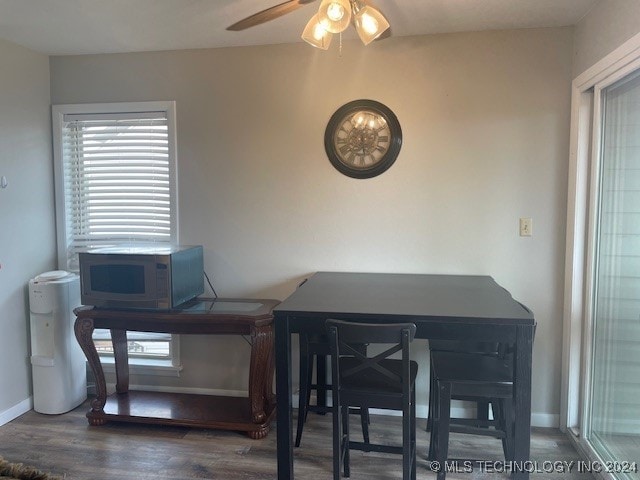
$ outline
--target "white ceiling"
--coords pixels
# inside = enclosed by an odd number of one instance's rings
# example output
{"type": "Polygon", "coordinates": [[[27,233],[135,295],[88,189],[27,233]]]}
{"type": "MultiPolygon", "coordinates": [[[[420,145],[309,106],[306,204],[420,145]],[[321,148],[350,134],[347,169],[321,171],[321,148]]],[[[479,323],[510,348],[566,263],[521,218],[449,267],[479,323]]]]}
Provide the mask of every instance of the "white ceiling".
{"type": "MultiPolygon", "coordinates": [[[[0,0],[0,38],[45,54],[58,55],[208,48],[297,42],[307,21],[316,12],[319,1],[303,6],[296,11],[280,18],[241,32],[225,31],[227,26],[245,17],[285,0],[0,0]]],[[[390,21],[393,36],[401,36],[436,33],[501,29],[547,27],[573,25],[587,13],[598,0],[371,0],[370,3],[381,9],[390,21]]],[[[346,38],[351,38],[353,33],[350,28],[346,38]]]]}

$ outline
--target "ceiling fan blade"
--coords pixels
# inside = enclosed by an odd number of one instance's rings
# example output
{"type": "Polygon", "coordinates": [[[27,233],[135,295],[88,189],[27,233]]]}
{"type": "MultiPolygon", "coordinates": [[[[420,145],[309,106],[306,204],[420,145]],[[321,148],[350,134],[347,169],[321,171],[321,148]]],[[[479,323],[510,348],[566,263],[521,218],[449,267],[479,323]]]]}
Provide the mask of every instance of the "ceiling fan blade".
{"type": "Polygon", "coordinates": [[[308,3],[315,1],[316,0],[289,0],[282,3],[266,9],[239,21],[228,27],[226,30],[233,31],[240,31],[272,20],[289,13],[308,3]]]}

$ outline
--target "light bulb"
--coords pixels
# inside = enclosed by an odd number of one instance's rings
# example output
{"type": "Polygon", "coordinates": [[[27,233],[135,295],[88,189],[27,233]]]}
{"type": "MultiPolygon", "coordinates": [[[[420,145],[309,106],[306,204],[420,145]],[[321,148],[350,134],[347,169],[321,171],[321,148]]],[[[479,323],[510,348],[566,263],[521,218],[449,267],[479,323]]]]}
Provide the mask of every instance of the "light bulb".
{"type": "Polygon", "coordinates": [[[366,45],[377,38],[385,31],[389,28],[389,24],[387,20],[381,12],[368,5],[366,5],[355,14],[355,27],[363,43],[366,45]]]}
{"type": "Polygon", "coordinates": [[[308,23],[303,32],[302,39],[313,46],[324,50],[328,50],[332,38],[332,34],[326,31],[322,26],[316,14],[308,23]]]}
{"type": "Polygon", "coordinates": [[[320,24],[316,24],[313,31],[313,36],[317,41],[321,40],[326,36],[327,32],[320,24]]]}
{"type": "Polygon", "coordinates": [[[331,33],[339,33],[345,30],[349,25],[351,20],[352,14],[351,6],[348,0],[323,0],[318,10],[318,18],[320,23],[324,29],[331,33]]]}
{"type": "Polygon", "coordinates": [[[342,19],[345,13],[344,7],[340,4],[335,2],[330,4],[327,10],[327,16],[333,21],[338,21],[342,19]]]}
{"type": "Polygon", "coordinates": [[[363,29],[370,35],[376,33],[379,25],[375,18],[365,13],[361,18],[361,24],[363,29]]]}

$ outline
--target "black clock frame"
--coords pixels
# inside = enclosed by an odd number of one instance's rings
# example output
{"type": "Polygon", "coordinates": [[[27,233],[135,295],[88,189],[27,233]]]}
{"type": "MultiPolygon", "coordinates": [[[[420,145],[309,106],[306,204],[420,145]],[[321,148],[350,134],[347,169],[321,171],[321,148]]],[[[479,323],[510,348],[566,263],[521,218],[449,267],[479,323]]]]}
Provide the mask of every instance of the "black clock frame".
{"type": "Polygon", "coordinates": [[[394,112],[383,104],[373,100],[362,99],[349,102],[340,107],[331,117],[326,127],[324,139],[325,150],[330,161],[335,168],[343,174],[353,178],[364,179],[378,176],[390,168],[396,160],[402,145],[402,132],[400,124],[394,112]],[[384,118],[389,128],[390,134],[390,144],[387,151],[378,162],[369,168],[363,169],[356,169],[342,162],[334,141],[335,130],[341,127],[345,117],[359,110],[367,110],[372,111],[384,118]]]}

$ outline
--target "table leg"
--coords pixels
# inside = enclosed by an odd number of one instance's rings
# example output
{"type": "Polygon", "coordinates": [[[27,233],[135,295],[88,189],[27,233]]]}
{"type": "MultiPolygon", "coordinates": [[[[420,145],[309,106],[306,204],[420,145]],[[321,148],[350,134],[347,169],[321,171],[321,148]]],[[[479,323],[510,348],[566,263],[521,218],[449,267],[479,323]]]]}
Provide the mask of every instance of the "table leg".
{"type": "Polygon", "coordinates": [[[513,474],[513,479],[529,479],[529,474],[524,467],[526,462],[530,460],[531,414],[531,384],[533,336],[534,326],[517,326],[516,331],[516,339],[514,365],[514,407],[515,411],[514,434],[514,460],[516,469],[513,474]]]}
{"type": "MultiPolygon", "coordinates": [[[[107,393],[105,375],[92,337],[94,329],[94,323],[92,318],[77,318],[74,325],[74,330],[76,338],[85,355],[94,375],[96,384],[96,397],[90,403],[92,412],[103,413],[103,409],[106,402],[107,393]]],[[[105,419],[89,418],[89,423],[94,426],[106,424],[105,419]]]]}
{"type": "Polygon", "coordinates": [[[293,480],[294,476],[293,470],[292,411],[292,404],[291,397],[292,393],[291,374],[291,334],[289,330],[289,320],[287,316],[274,318],[275,328],[276,374],[276,391],[278,412],[277,417],[277,464],[278,480],[293,480]]]}
{"type": "Polygon", "coordinates": [[[128,346],[126,330],[120,330],[112,329],[110,330],[114,354],[114,359],[116,375],[116,392],[119,394],[127,393],[129,389],[129,375],[128,352],[128,346]]]}

